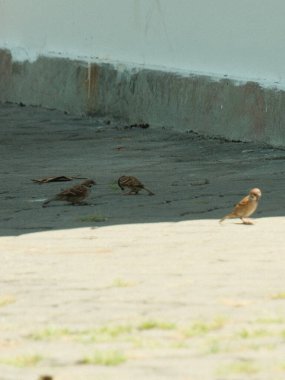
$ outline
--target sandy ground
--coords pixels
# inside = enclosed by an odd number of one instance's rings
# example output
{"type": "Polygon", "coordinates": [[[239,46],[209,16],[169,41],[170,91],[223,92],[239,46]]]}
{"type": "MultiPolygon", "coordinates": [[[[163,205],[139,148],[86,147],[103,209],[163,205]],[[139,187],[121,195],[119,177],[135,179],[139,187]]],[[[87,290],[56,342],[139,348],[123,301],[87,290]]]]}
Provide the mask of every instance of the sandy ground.
{"type": "Polygon", "coordinates": [[[285,324],[284,171],[285,151],[248,143],[236,143],[204,138],[191,133],[180,134],[164,129],[125,128],[124,123],[90,118],[78,118],[55,111],[6,104],[0,106],[0,177],[1,212],[0,217],[1,282],[0,301],[0,380],[37,380],[40,375],[49,374],[55,380],[156,380],[165,379],[190,380],[285,379],[285,324]],[[45,209],[41,207],[43,200],[80,181],[39,185],[30,180],[48,175],[64,175],[94,178],[97,183],[89,199],[90,205],[79,207],[56,203],[45,209]],[[217,222],[252,187],[260,187],[264,194],[252,226],[241,225],[238,220],[227,221],[222,226],[217,222]],[[152,197],[142,193],[137,196],[123,196],[116,184],[117,177],[124,174],[137,175],[156,195],[152,197]]]}

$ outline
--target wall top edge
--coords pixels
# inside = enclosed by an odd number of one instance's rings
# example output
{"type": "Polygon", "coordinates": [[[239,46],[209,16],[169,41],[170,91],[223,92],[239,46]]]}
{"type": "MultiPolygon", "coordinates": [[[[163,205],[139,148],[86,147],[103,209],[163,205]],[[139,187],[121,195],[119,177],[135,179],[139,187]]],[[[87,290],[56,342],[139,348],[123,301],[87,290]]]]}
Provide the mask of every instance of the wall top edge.
{"type": "Polygon", "coordinates": [[[150,70],[163,72],[167,72],[178,75],[182,77],[191,77],[193,76],[206,77],[211,81],[231,80],[236,86],[243,85],[249,82],[253,82],[261,86],[262,88],[280,90],[285,91],[285,83],[278,81],[273,82],[265,78],[242,77],[212,72],[207,72],[188,69],[184,69],[160,65],[148,65],[136,62],[124,62],[117,60],[100,59],[100,58],[93,56],[87,56],[74,54],[70,54],[52,51],[46,52],[41,54],[21,47],[8,48],[7,46],[0,46],[0,50],[8,51],[11,55],[13,63],[22,63],[26,62],[33,63],[42,58],[50,58],[65,59],[79,62],[87,67],[92,64],[111,65],[115,67],[115,69],[121,72],[127,71],[138,72],[142,70],[150,70]]]}

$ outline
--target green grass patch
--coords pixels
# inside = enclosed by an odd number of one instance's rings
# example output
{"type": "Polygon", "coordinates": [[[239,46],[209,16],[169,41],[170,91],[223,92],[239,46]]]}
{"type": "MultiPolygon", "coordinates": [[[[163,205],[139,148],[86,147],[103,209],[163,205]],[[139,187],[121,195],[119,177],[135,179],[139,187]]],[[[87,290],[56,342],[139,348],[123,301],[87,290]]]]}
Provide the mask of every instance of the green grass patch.
{"type": "Polygon", "coordinates": [[[221,352],[222,350],[220,342],[217,340],[215,339],[211,341],[210,340],[207,352],[209,354],[217,354],[221,352]]]}
{"type": "Polygon", "coordinates": [[[253,323],[262,324],[285,324],[285,319],[282,317],[262,317],[264,318],[259,318],[253,323]]]}
{"type": "Polygon", "coordinates": [[[277,344],[275,343],[251,343],[246,346],[246,347],[251,350],[255,351],[266,350],[268,351],[272,351],[276,350],[277,344]]]}
{"type": "Polygon", "coordinates": [[[261,338],[273,335],[273,333],[267,330],[263,329],[247,329],[245,328],[243,329],[237,333],[237,336],[243,339],[250,339],[261,338]]]}
{"type": "Polygon", "coordinates": [[[88,215],[90,216],[85,216],[78,219],[82,222],[87,222],[98,223],[107,221],[107,218],[101,215],[88,215]]]}
{"type": "Polygon", "coordinates": [[[69,337],[73,337],[76,333],[71,330],[67,328],[62,328],[51,327],[31,333],[28,337],[33,340],[39,341],[50,340],[56,340],[69,337]]]}
{"type": "Polygon", "coordinates": [[[0,364],[3,364],[15,367],[21,368],[34,367],[42,361],[42,357],[38,355],[22,355],[24,356],[19,356],[12,358],[0,358],[0,364]]]}
{"type": "Polygon", "coordinates": [[[188,338],[205,335],[211,332],[222,329],[225,325],[226,323],[226,319],[222,317],[218,317],[213,320],[208,322],[201,321],[197,321],[193,322],[190,326],[183,329],[183,334],[188,338]]]}
{"type": "Polygon", "coordinates": [[[285,338],[285,330],[282,330],[280,333],[281,336],[284,340],[285,338]]]}
{"type": "Polygon", "coordinates": [[[221,375],[253,375],[257,374],[260,370],[257,366],[253,361],[240,361],[238,362],[234,362],[226,366],[219,369],[218,372],[221,375]]]}
{"type": "Polygon", "coordinates": [[[71,330],[67,328],[56,328],[52,327],[31,333],[28,337],[33,340],[40,341],[65,340],[69,339],[71,340],[90,343],[105,342],[111,342],[116,340],[120,338],[124,339],[126,335],[130,335],[133,331],[133,327],[129,325],[118,325],[114,326],[104,326],[92,329],[82,330],[71,330]]]}
{"type": "Polygon", "coordinates": [[[115,191],[121,191],[120,187],[118,185],[117,181],[113,182],[109,184],[110,189],[114,190],[115,191]]]}
{"type": "Polygon", "coordinates": [[[125,355],[120,351],[97,351],[91,356],[86,357],[81,360],[79,364],[92,365],[113,366],[117,366],[122,364],[126,362],[127,359],[125,355]]]}
{"type": "MultiPolygon", "coordinates": [[[[188,339],[194,337],[202,337],[207,334],[212,332],[216,332],[223,328],[226,322],[225,318],[219,317],[209,321],[196,321],[187,326],[183,326],[177,325],[173,322],[156,319],[143,320],[140,322],[132,324],[113,324],[100,326],[96,326],[85,329],[72,329],[65,327],[58,327],[52,326],[36,331],[31,332],[28,336],[29,339],[37,341],[56,341],[64,340],[92,344],[100,343],[127,342],[146,347],[151,346],[175,347],[179,348],[186,347],[188,343],[188,339]],[[155,342],[151,341],[152,334],[147,334],[148,331],[155,331],[155,342]],[[165,331],[162,337],[158,332],[160,331],[165,331]],[[165,333],[168,332],[166,338],[165,333]]],[[[213,353],[220,351],[220,339],[211,335],[212,341],[209,351],[213,353]]],[[[124,287],[129,286],[129,283],[119,281],[115,286],[124,287]]],[[[245,330],[239,333],[239,336],[246,338],[247,334],[245,330]]]]}
{"type": "Polygon", "coordinates": [[[271,299],[276,300],[285,300],[285,292],[281,292],[279,293],[273,294],[271,297],[271,299]]]}
{"type": "Polygon", "coordinates": [[[0,307],[4,307],[15,302],[15,298],[11,296],[1,296],[0,299],[0,307]]]}
{"type": "Polygon", "coordinates": [[[172,342],[169,346],[170,348],[177,349],[188,349],[189,347],[189,346],[185,340],[174,340],[176,341],[172,341],[172,342]]]}
{"type": "Polygon", "coordinates": [[[119,325],[115,326],[104,326],[97,328],[83,331],[80,335],[77,336],[77,340],[78,340],[91,343],[102,342],[111,342],[120,339],[124,340],[125,339],[131,335],[133,331],[133,327],[130,325],[119,325]]]}
{"type": "Polygon", "coordinates": [[[225,337],[221,336],[212,338],[205,343],[205,349],[202,349],[202,354],[210,355],[224,353],[222,354],[237,353],[252,351],[274,351],[277,345],[274,343],[270,343],[258,340],[248,340],[244,339],[240,340],[235,338],[235,337],[231,335],[225,337]]]}
{"type": "Polygon", "coordinates": [[[111,286],[112,287],[122,288],[126,288],[134,286],[134,283],[127,281],[123,279],[118,278],[114,280],[111,286]]]}
{"type": "Polygon", "coordinates": [[[162,330],[173,330],[177,327],[176,326],[174,323],[162,321],[152,320],[147,320],[149,321],[145,321],[139,324],[137,328],[141,331],[146,330],[151,330],[155,329],[162,330]]]}
{"type": "Polygon", "coordinates": [[[285,371],[285,361],[284,363],[280,365],[280,369],[283,371],[285,371]]]}

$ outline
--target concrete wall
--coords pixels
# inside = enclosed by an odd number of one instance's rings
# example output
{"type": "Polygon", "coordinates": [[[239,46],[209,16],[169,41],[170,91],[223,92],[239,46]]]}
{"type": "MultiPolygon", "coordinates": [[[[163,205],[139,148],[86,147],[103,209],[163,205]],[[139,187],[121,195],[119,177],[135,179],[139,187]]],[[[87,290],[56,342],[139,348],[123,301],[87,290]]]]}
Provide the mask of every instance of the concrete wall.
{"type": "Polygon", "coordinates": [[[106,114],[135,122],[148,122],[153,125],[163,125],[182,130],[190,129],[204,134],[222,136],[237,140],[253,140],[285,146],[284,116],[285,60],[285,24],[283,20],[285,5],[284,0],[176,0],[0,0],[0,75],[0,99],[57,108],[77,113],[106,114]]]}
{"type": "Polygon", "coordinates": [[[211,73],[246,78],[253,80],[285,83],[285,25],[284,21],[285,7],[284,0],[124,0],[0,0],[0,47],[14,48],[15,58],[32,58],[38,55],[59,54],[65,57],[92,59],[96,57],[102,60],[129,62],[203,73],[211,73]]]}

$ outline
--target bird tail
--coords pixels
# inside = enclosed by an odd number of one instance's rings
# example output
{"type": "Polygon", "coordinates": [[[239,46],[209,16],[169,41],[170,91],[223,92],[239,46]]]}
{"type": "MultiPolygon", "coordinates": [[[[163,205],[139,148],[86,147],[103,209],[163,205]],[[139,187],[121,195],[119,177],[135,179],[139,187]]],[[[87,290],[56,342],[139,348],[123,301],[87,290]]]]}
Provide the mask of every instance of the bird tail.
{"type": "Polygon", "coordinates": [[[221,219],[220,219],[219,223],[222,223],[224,220],[229,219],[235,218],[237,217],[235,213],[231,213],[226,215],[221,219]]]}
{"type": "Polygon", "coordinates": [[[47,207],[48,204],[56,198],[49,198],[51,199],[47,199],[42,205],[42,207],[47,207]]]}
{"type": "Polygon", "coordinates": [[[149,195],[156,195],[154,193],[147,188],[146,187],[142,187],[145,188],[143,189],[147,191],[149,195]]]}

